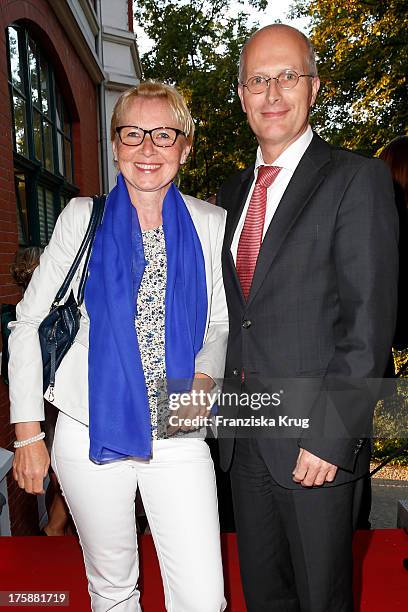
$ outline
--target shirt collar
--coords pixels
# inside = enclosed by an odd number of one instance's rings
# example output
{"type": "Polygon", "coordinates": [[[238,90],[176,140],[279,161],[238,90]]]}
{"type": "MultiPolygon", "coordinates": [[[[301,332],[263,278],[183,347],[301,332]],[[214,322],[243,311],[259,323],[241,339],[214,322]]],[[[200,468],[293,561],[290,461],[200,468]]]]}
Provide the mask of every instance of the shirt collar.
{"type": "Polygon", "coordinates": [[[256,158],[255,169],[256,173],[260,165],[270,166],[272,165],[281,167],[293,172],[296,168],[309,145],[313,137],[313,132],[309,124],[306,131],[286,149],[281,154],[272,164],[266,164],[263,159],[261,148],[258,146],[256,158]]]}

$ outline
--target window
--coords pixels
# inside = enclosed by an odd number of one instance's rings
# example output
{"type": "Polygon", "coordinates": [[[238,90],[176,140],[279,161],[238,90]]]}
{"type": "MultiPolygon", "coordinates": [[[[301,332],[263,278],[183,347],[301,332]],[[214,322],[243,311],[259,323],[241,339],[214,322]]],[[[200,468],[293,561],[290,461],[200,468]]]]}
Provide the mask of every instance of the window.
{"type": "Polygon", "coordinates": [[[67,108],[58,86],[52,64],[47,58],[40,45],[25,26],[20,24],[14,24],[7,28],[7,42],[10,98],[12,106],[15,186],[19,245],[24,246],[34,245],[45,246],[49,240],[59,213],[66,204],[78,191],[74,184],[73,150],[72,143],[72,122],[67,108]]]}

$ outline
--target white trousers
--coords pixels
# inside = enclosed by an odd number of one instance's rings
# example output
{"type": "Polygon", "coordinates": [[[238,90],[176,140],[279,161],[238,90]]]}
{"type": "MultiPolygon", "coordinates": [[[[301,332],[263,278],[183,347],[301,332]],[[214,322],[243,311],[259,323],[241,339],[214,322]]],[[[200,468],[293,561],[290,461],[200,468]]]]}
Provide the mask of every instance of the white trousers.
{"type": "Polygon", "coordinates": [[[215,476],[207,444],[201,439],[176,439],[153,441],[153,459],[149,461],[131,459],[102,465],[95,464],[89,460],[89,436],[87,427],[61,412],[57,422],[51,460],[78,532],[83,552],[93,611],[141,612],[137,587],[139,573],[137,541],[134,506],[136,491],[139,487],[158,556],[165,594],[167,612],[222,612],[225,608],[215,476]]]}

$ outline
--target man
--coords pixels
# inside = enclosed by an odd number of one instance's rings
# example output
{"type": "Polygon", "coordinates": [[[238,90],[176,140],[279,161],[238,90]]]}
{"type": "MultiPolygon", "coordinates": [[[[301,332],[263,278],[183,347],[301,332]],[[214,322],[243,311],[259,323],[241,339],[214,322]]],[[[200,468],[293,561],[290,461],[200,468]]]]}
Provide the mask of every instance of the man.
{"type": "MultiPolygon", "coordinates": [[[[313,378],[312,382],[325,383],[329,381],[382,377],[394,331],[397,276],[397,227],[391,180],[383,163],[332,147],[313,133],[309,125],[309,112],[320,86],[312,47],[307,38],[292,27],[274,24],[257,31],[244,46],[241,57],[238,91],[243,109],[259,144],[255,164],[227,181],[218,192],[218,204],[228,211],[223,257],[223,269],[230,319],[230,332],[226,366],[226,387],[251,393],[257,390],[257,381],[276,378],[313,378]]],[[[314,411],[314,435],[280,438],[257,436],[219,439],[222,469],[230,468],[242,579],[248,612],[347,612],[353,610],[352,583],[352,507],[358,479],[369,469],[369,442],[335,432],[355,411],[352,404],[342,413],[343,395],[336,410],[328,416],[321,432],[314,411]]],[[[251,409],[240,406],[238,414],[249,414],[251,409]]]]}

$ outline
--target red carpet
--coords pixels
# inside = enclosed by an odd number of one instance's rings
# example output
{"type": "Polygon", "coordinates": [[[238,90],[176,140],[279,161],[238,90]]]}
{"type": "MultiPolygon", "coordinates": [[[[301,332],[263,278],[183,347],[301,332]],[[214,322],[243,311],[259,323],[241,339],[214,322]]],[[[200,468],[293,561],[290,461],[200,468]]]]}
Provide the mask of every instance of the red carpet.
{"type": "MultiPolygon", "coordinates": [[[[0,591],[70,591],[70,607],[47,606],[48,610],[71,610],[75,612],[89,612],[90,608],[81,551],[75,537],[56,538],[35,537],[0,537],[0,591]]],[[[356,612],[406,612],[408,596],[408,572],[402,567],[402,559],[408,556],[408,536],[401,530],[379,530],[370,532],[357,532],[354,545],[355,569],[356,612]]],[[[163,594],[156,556],[150,536],[142,536],[141,541],[142,588],[144,592],[142,599],[144,612],[164,612],[163,594]]],[[[235,537],[231,534],[224,534],[223,539],[226,591],[229,604],[227,612],[245,612],[239,574],[235,537]]]]}

